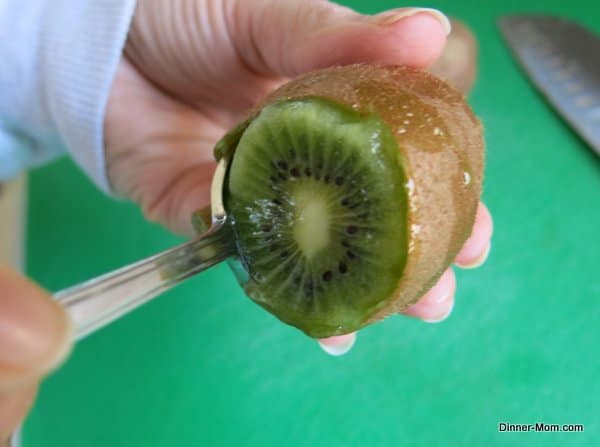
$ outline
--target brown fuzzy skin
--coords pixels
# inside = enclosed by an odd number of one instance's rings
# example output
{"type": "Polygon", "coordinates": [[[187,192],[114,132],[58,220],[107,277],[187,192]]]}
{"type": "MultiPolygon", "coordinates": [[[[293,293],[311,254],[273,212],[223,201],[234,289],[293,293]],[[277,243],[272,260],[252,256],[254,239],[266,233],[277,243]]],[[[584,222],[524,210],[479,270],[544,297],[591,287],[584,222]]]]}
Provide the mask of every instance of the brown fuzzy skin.
{"type": "Polygon", "coordinates": [[[399,280],[393,298],[383,307],[364,321],[366,325],[407,308],[416,302],[422,294],[432,287],[453,260],[471,232],[481,191],[484,162],[484,144],[481,125],[459,91],[427,72],[399,66],[382,66],[358,64],[313,72],[287,83],[268,96],[256,110],[276,101],[311,96],[323,97],[346,105],[366,114],[377,113],[394,133],[404,160],[404,169],[414,185],[409,195],[409,220],[411,231],[408,257],[404,273],[399,280]],[[470,182],[465,184],[466,171],[470,182]]]}
{"type": "Polygon", "coordinates": [[[465,24],[455,19],[451,19],[452,30],[447,39],[447,43],[441,55],[428,71],[449,83],[466,95],[472,88],[476,77],[477,67],[477,54],[478,52],[477,43],[473,33],[465,24]]]}

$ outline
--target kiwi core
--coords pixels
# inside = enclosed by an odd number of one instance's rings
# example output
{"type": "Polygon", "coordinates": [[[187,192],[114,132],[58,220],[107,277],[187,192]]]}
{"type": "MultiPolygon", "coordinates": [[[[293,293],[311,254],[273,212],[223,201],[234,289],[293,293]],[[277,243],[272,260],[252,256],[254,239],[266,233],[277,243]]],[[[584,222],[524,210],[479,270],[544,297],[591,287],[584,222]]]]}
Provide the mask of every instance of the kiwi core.
{"type": "Polygon", "coordinates": [[[299,247],[305,256],[310,260],[319,254],[322,250],[326,249],[330,241],[330,215],[328,202],[324,197],[314,194],[311,188],[298,188],[292,194],[295,210],[295,214],[293,236],[299,247]]]}

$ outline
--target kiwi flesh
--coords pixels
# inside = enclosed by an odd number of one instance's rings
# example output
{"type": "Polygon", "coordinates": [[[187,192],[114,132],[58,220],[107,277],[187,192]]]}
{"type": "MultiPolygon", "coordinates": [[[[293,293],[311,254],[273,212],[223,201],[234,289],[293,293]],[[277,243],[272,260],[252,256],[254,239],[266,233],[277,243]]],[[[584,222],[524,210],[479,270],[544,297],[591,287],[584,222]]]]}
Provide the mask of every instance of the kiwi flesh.
{"type": "Polygon", "coordinates": [[[410,306],[439,279],[471,232],[481,188],[483,165],[482,127],[458,91],[427,72],[404,67],[359,64],[316,71],[287,83],[267,97],[246,119],[219,142],[215,149],[215,157],[232,156],[225,192],[226,211],[232,218],[241,262],[249,275],[244,287],[248,296],[283,321],[297,327],[310,336],[319,338],[351,332],[410,306]]]}

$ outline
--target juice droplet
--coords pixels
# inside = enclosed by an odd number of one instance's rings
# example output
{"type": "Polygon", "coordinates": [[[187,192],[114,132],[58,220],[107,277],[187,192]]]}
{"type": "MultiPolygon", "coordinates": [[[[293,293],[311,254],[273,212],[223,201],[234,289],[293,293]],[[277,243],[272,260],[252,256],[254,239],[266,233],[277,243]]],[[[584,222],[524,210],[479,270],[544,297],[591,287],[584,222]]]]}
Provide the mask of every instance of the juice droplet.
{"type": "Polygon", "coordinates": [[[464,185],[469,185],[471,182],[471,176],[469,172],[468,171],[464,171],[463,174],[463,181],[464,185]]]}
{"type": "Polygon", "coordinates": [[[411,236],[413,237],[419,234],[420,233],[422,228],[421,225],[416,224],[412,224],[411,227],[411,236]]]}

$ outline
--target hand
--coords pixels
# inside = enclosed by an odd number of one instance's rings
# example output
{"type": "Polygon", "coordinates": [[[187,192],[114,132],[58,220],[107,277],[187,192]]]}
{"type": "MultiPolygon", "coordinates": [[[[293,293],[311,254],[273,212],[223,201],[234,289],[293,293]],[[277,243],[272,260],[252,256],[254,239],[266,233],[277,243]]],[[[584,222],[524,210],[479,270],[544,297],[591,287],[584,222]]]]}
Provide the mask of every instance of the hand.
{"type": "Polygon", "coordinates": [[[68,353],[71,339],[69,322],[61,307],[44,292],[13,271],[0,265],[0,445],[5,445],[11,433],[23,419],[33,402],[39,380],[55,367],[68,353]]]}
{"type": "MultiPolygon", "coordinates": [[[[190,219],[192,212],[208,205],[210,182],[215,165],[212,152],[215,142],[241,119],[246,111],[268,92],[288,79],[316,68],[360,62],[375,62],[425,67],[431,64],[442,51],[449,28],[448,20],[437,11],[410,8],[398,9],[374,16],[365,16],[343,7],[321,0],[180,0],[139,0],[123,57],[112,88],[105,119],[105,142],[109,177],[115,192],[139,203],[148,219],[159,222],[177,232],[192,235],[190,219]]],[[[449,314],[453,306],[455,281],[450,268],[425,296],[405,314],[430,321],[439,321],[449,314]]],[[[465,266],[478,264],[486,255],[492,230],[490,215],[482,204],[473,233],[457,258],[457,264],[465,266]]],[[[328,352],[337,353],[348,350],[355,339],[353,334],[320,341],[328,352]]]]}

